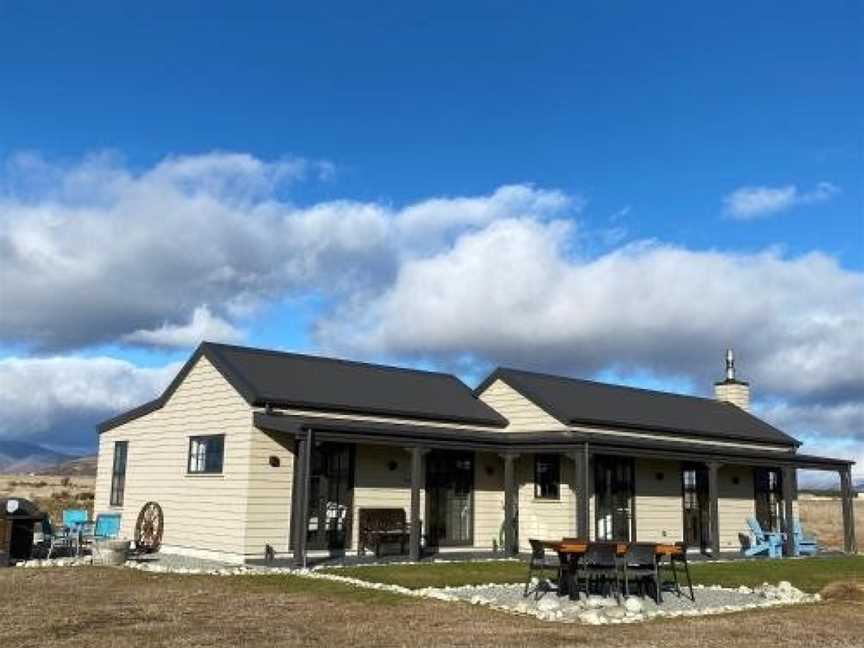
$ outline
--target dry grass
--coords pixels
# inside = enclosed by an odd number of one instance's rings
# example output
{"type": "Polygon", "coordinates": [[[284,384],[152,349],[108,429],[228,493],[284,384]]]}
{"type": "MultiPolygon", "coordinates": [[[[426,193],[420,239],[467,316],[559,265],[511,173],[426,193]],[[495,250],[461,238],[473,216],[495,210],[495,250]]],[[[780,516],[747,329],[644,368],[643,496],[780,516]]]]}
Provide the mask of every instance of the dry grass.
{"type": "Polygon", "coordinates": [[[840,599],[814,606],[779,609],[709,618],[661,621],[634,626],[588,627],[553,624],[461,604],[409,599],[390,594],[357,590],[331,583],[287,577],[211,577],[158,575],[118,569],[0,570],[0,635],[3,645],[40,648],[86,646],[90,648],[121,646],[241,646],[252,645],[287,646],[351,645],[364,646],[491,646],[628,645],[638,647],[675,648],[745,646],[749,648],[824,646],[861,646],[864,635],[864,603],[840,599]]]}
{"type": "Polygon", "coordinates": [[[822,589],[820,593],[824,599],[829,600],[854,601],[860,603],[864,603],[864,581],[857,581],[850,580],[830,584],[822,589]]]}
{"type": "Polygon", "coordinates": [[[0,497],[21,497],[35,502],[40,509],[48,513],[55,522],[59,522],[61,511],[65,508],[85,508],[92,516],[93,498],[95,487],[95,478],[83,476],[27,475],[0,475],[0,497]]]}
{"type": "MultiPolygon", "coordinates": [[[[806,534],[816,535],[820,544],[828,549],[842,549],[843,538],[842,531],[841,502],[839,498],[831,499],[812,499],[800,498],[799,503],[799,515],[806,534]]],[[[859,548],[864,548],[864,496],[855,499],[855,515],[856,539],[859,548]]]]}

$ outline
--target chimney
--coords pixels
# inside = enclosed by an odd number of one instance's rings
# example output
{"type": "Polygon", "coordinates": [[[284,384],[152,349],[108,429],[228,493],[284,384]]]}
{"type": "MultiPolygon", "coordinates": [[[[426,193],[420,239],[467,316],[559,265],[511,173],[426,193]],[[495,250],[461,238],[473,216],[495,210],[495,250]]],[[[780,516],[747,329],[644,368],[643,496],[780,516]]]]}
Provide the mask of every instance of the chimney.
{"type": "Polygon", "coordinates": [[[717,400],[729,402],[749,412],[750,398],[750,392],[749,383],[736,379],[735,375],[734,354],[732,349],[727,349],[726,356],[726,375],[723,381],[716,382],[714,386],[715,396],[717,400]]]}

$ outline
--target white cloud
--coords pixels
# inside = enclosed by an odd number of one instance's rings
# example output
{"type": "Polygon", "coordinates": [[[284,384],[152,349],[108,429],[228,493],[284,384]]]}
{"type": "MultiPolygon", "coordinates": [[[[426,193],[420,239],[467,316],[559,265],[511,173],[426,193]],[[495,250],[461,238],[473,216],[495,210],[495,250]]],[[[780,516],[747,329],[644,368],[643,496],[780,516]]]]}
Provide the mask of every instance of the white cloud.
{"type": "Polygon", "coordinates": [[[125,361],[107,357],[66,357],[34,358],[8,357],[0,360],[0,439],[28,439],[41,442],[49,438],[53,445],[63,447],[94,447],[96,438],[94,423],[154,398],[160,393],[179,369],[179,362],[156,368],[142,368],[125,361]]]}
{"type": "Polygon", "coordinates": [[[747,186],[736,189],[723,199],[725,213],[732,218],[740,220],[749,220],[766,217],[799,205],[813,204],[827,201],[839,192],[839,188],[828,182],[820,182],[813,190],[801,193],[795,185],[789,185],[777,187],[759,186],[747,186]]]}
{"type": "Polygon", "coordinates": [[[774,252],[738,254],[691,250],[650,242],[631,245],[594,258],[581,258],[568,249],[572,226],[563,221],[500,220],[480,231],[464,235],[451,248],[433,256],[404,262],[392,286],[371,300],[352,303],[317,327],[320,344],[344,353],[430,358],[442,362],[472,354],[480,363],[520,365],[587,375],[604,368],[647,369],[661,375],[687,376],[707,390],[721,372],[722,350],[731,345],[737,349],[742,369],[762,393],[792,398],[847,400],[864,391],[864,274],[842,270],[833,259],[817,253],[787,259],[774,252]]]}
{"type": "Polygon", "coordinates": [[[578,198],[525,185],[505,186],[486,196],[426,200],[398,209],[377,203],[332,201],[301,208],[279,198],[283,183],[296,180],[318,163],[295,159],[266,162],[245,154],[214,153],[197,156],[170,157],[142,172],[131,172],[113,155],[90,156],[77,165],[59,167],[34,156],[20,156],[8,164],[0,195],[0,246],[4,307],[0,312],[0,339],[43,351],[74,348],[121,338],[152,342],[154,336],[141,333],[186,320],[202,302],[210,305],[209,319],[234,326],[233,319],[268,300],[318,292],[339,301],[373,293],[391,281],[402,259],[439,249],[463,231],[485,226],[496,219],[515,216],[544,218],[580,208],[578,198]]]}
{"type": "Polygon", "coordinates": [[[174,347],[187,348],[195,346],[202,341],[223,342],[231,343],[241,341],[243,337],[242,333],[228,322],[211,314],[210,309],[204,305],[195,309],[190,320],[187,324],[176,324],[164,323],[158,328],[149,330],[141,329],[124,336],[122,341],[160,347],[174,347]]]}

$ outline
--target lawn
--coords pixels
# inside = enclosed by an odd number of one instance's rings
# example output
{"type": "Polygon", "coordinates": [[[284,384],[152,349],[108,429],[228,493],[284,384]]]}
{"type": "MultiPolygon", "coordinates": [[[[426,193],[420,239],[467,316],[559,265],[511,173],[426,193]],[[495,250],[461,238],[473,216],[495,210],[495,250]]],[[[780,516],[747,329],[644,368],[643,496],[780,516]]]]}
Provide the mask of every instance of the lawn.
{"type": "Polygon", "coordinates": [[[461,603],[448,603],[353,588],[336,583],[286,576],[223,577],[159,574],[109,568],[24,569],[0,569],[0,645],[21,648],[97,648],[143,646],[148,648],[205,646],[233,648],[244,646],[562,646],[625,645],[637,648],[717,648],[741,645],[750,648],[803,648],[809,646],[860,646],[864,630],[864,603],[840,599],[814,606],[798,606],[714,617],[667,620],[632,626],[589,627],[549,623],[461,603]]]}
{"type": "MultiPolygon", "coordinates": [[[[817,592],[830,582],[842,580],[856,580],[864,582],[864,556],[790,560],[758,560],[724,563],[692,564],[691,571],[694,583],[734,586],[742,585],[753,586],[766,582],[776,583],[782,580],[788,580],[800,589],[809,592],[817,592]]],[[[489,561],[469,563],[433,563],[417,565],[402,565],[368,566],[332,569],[323,571],[370,581],[400,585],[410,589],[491,583],[510,583],[522,581],[526,576],[526,566],[520,561],[489,561]]]]}

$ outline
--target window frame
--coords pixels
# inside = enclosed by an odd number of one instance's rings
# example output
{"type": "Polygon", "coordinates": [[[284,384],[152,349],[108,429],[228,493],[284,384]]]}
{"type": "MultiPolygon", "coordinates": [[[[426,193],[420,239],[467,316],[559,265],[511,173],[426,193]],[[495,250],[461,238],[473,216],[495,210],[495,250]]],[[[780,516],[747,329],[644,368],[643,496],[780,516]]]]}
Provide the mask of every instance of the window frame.
{"type": "Polygon", "coordinates": [[[209,434],[207,435],[200,435],[190,436],[188,445],[186,466],[187,470],[187,475],[221,475],[224,471],[225,439],[225,434],[209,434]],[[215,439],[218,439],[220,448],[218,467],[212,466],[208,466],[208,456],[210,448],[209,443],[215,439]],[[202,453],[199,449],[196,455],[193,455],[193,446],[196,443],[205,445],[202,453]],[[193,457],[197,460],[193,469],[193,457]]]}
{"type": "Polygon", "coordinates": [[[534,499],[546,501],[561,501],[561,487],[562,483],[561,476],[561,455],[554,453],[536,453],[534,456],[534,499]],[[546,463],[554,467],[553,474],[554,479],[551,483],[555,485],[555,495],[543,494],[541,490],[540,474],[539,467],[540,463],[546,463]]]}
{"type": "Polygon", "coordinates": [[[114,507],[122,507],[124,503],[125,491],[125,482],[128,460],[128,440],[120,440],[114,442],[114,446],[112,459],[111,484],[109,499],[109,506],[114,507]],[[118,465],[118,457],[122,456],[122,466],[118,465]],[[122,453],[118,452],[122,447],[122,453]]]}

